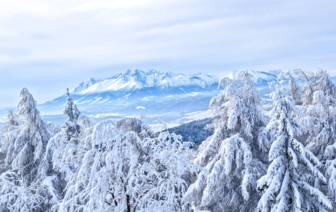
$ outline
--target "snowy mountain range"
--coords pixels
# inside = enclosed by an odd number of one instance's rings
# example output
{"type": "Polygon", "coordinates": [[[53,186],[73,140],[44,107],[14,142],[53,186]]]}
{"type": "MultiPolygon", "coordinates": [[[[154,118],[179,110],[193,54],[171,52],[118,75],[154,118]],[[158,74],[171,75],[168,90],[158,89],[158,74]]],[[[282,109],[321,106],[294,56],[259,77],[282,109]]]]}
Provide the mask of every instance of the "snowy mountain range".
{"type": "MultiPolygon", "coordinates": [[[[143,71],[141,70],[129,70],[125,72],[117,74],[107,79],[99,79],[91,78],[70,89],[71,95],[81,112],[92,119],[93,121],[97,121],[108,118],[135,117],[140,117],[148,124],[152,124],[158,120],[167,123],[168,127],[172,127],[195,120],[212,117],[212,113],[208,109],[210,100],[221,92],[223,88],[218,88],[219,77],[208,74],[179,74],[168,72],[162,72],[154,70],[143,71]]],[[[38,106],[44,120],[59,124],[64,123],[66,117],[62,114],[66,98],[65,94],[38,106]]],[[[257,71],[249,70],[255,85],[258,90],[264,103],[271,101],[269,96],[270,90],[268,83],[272,81],[276,81],[281,72],[280,70],[270,71],[257,71]]],[[[0,115],[2,119],[7,115],[9,108],[0,109],[0,115]]],[[[237,78],[237,71],[222,77],[237,78]]],[[[336,81],[336,77],[331,77],[332,81],[336,81]]]]}
{"type": "MultiPolygon", "coordinates": [[[[146,123],[152,123],[157,120],[162,120],[173,126],[197,119],[209,117],[212,114],[207,110],[211,98],[221,92],[222,88],[218,88],[218,77],[203,73],[195,74],[177,74],[169,72],[162,72],[154,70],[145,71],[139,70],[128,70],[128,71],[118,74],[106,79],[98,79],[92,78],[79,84],[70,91],[72,97],[80,110],[86,115],[95,119],[129,117],[143,117],[146,123]]],[[[66,97],[64,95],[38,106],[46,119],[53,121],[62,111],[66,97]]],[[[266,99],[269,92],[268,86],[268,82],[276,80],[279,71],[260,72],[250,71],[256,84],[262,95],[266,99]]],[[[237,77],[234,72],[226,76],[232,78],[237,77]]]]}
{"type": "Polygon", "coordinates": [[[185,88],[200,89],[207,89],[211,88],[217,83],[218,79],[213,77],[213,76],[200,73],[193,75],[176,74],[169,72],[165,72],[165,73],[154,70],[150,70],[146,72],[139,70],[135,70],[133,71],[129,70],[122,74],[117,74],[110,78],[103,80],[99,80],[92,78],[87,81],[81,83],[70,91],[74,94],[81,95],[85,95],[94,93],[115,92],[132,92],[132,91],[150,88],[158,88],[161,90],[170,90],[176,88],[181,91],[185,88]]]}

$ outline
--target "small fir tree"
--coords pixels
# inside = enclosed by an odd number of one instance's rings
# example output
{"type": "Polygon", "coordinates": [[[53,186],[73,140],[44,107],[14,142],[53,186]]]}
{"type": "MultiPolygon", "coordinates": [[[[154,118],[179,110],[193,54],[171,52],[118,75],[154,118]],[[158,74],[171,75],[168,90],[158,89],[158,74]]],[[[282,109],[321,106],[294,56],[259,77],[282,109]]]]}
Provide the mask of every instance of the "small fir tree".
{"type": "Polygon", "coordinates": [[[63,127],[66,129],[66,133],[68,138],[68,140],[71,140],[73,138],[78,138],[78,136],[80,133],[80,127],[77,123],[80,113],[76,105],[77,104],[74,104],[68,89],[66,94],[67,96],[67,100],[63,113],[68,117],[63,127]]]}

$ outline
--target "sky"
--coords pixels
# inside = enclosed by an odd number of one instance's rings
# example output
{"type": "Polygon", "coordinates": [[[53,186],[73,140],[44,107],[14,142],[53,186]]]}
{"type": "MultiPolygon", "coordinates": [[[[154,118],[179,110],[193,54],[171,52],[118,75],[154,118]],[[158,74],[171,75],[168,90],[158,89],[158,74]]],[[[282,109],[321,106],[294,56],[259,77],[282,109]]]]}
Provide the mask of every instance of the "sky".
{"type": "Polygon", "coordinates": [[[72,88],[91,77],[103,79],[130,69],[139,69],[143,70],[154,69],[165,72],[184,73],[211,73],[217,75],[224,75],[230,72],[249,69],[266,71],[270,70],[302,68],[304,70],[313,70],[320,68],[331,71],[336,70],[336,0],[298,0],[294,1],[284,0],[176,0],[90,0],[55,0],[51,1],[33,0],[0,0],[0,107],[15,106],[20,100],[19,95],[21,88],[27,87],[39,104],[51,100],[63,94],[67,87],[72,88]]]}

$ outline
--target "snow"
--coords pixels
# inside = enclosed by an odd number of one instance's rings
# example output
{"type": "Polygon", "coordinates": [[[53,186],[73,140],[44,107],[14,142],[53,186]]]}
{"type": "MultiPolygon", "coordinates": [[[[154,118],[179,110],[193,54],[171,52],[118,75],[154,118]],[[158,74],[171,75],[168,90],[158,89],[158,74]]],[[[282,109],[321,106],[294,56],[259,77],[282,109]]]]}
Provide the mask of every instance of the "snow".
{"type": "Polygon", "coordinates": [[[212,111],[210,110],[206,110],[202,111],[197,111],[190,113],[186,113],[184,117],[183,118],[178,120],[180,122],[187,123],[192,121],[197,120],[208,118],[214,117],[213,116],[212,111]]]}
{"type": "MultiPolygon", "coordinates": [[[[154,132],[158,132],[162,131],[162,124],[158,123],[154,124],[150,124],[149,126],[153,129],[154,132]]],[[[169,128],[173,128],[178,126],[181,124],[175,123],[166,123],[166,127],[169,128]]]]}
{"type": "Polygon", "coordinates": [[[115,112],[117,113],[109,113],[95,114],[94,115],[92,114],[87,117],[94,118],[101,118],[114,116],[118,116],[122,115],[118,113],[120,112],[115,112]]]}
{"type": "Polygon", "coordinates": [[[88,81],[80,84],[75,88],[71,91],[76,94],[81,94],[81,95],[93,93],[100,93],[108,91],[130,91],[143,88],[154,87],[168,88],[170,87],[193,86],[197,86],[203,88],[213,85],[217,83],[218,79],[210,75],[200,74],[189,75],[181,74],[165,73],[153,70],[145,72],[138,70],[133,71],[127,71],[126,73],[110,78],[104,80],[96,81],[88,81]]]}
{"type": "MultiPolygon", "coordinates": [[[[335,110],[336,88],[324,70],[313,74],[311,78],[299,85],[294,77],[292,82],[282,81],[271,84],[273,104],[267,112],[263,106],[250,71],[239,73],[234,79],[224,78],[221,82],[225,89],[206,101],[211,110],[186,110],[177,107],[181,104],[195,104],[204,93],[194,90],[183,94],[167,94],[154,100],[170,107],[170,111],[163,110],[160,104],[146,116],[142,116],[154,102],[148,100],[131,104],[120,97],[121,108],[131,108],[139,113],[123,113],[127,110],[115,110],[108,108],[109,112],[100,111],[82,116],[68,91],[63,103],[64,120],[60,127],[44,122],[41,118],[34,99],[27,89],[22,89],[18,114],[10,111],[7,115],[7,120],[0,136],[0,209],[4,211],[178,211],[315,211],[334,211],[333,207],[336,202],[336,161],[335,110]],[[166,129],[179,125],[176,121],[185,122],[212,116],[211,124],[207,124],[207,129],[212,129],[214,134],[205,139],[199,146],[193,143],[182,142],[182,137],[166,129]],[[149,118],[154,119],[155,123],[148,125],[143,121],[149,118]],[[159,120],[168,117],[176,117],[168,122],[159,120]],[[170,95],[169,101],[161,101],[170,95]]],[[[175,76],[173,73],[164,73],[162,78],[168,86],[174,86],[174,82],[168,80],[175,76]]],[[[141,80],[144,76],[138,70],[125,73],[141,80]]],[[[106,96],[92,95],[96,105],[105,100],[106,96]]],[[[199,126],[192,124],[193,130],[184,127],[183,131],[198,133],[199,126]]],[[[103,81],[91,79],[85,86],[93,86],[103,81]]],[[[273,80],[272,73],[262,73],[267,80],[273,80]]],[[[122,74],[110,79],[130,79],[122,74]]],[[[156,78],[152,76],[147,84],[154,83],[156,78]]],[[[150,74],[158,75],[156,71],[149,71],[150,74]]],[[[258,77],[257,82],[265,83],[258,77]]],[[[193,81],[200,78],[194,75],[193,81]]],[[[111,105],[119,104],[116,100],[111,105]]],[[[184,78],[178,74],[177,79],[184,78]]],[[[138,96],[140,100],[145,96],[138,96]]]]}

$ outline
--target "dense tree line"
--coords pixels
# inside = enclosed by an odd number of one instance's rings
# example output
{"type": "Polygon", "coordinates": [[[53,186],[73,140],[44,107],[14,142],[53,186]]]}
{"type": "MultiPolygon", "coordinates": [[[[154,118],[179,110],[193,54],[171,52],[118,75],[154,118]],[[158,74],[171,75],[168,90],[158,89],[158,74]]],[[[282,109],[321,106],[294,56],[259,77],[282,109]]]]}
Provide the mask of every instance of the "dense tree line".
{"type": "Polygon", "coordinates": [[[336,121],[336,87],[331,81],[326,71],[321,70],[315,73],[293,70],[281,74],[276,83],[271,83],[273,105],[270,111],[265,111],[257,91],[248,72],[241,72],[236,80],[224,78],[218,83],[224,88],[223,92],[211,100],[210,107],[213,112],[213,119],[194,122],[171,131],[164,128],[155,132],[140,120],[133,118],[127,118],[119,120],[105,120],[93,125],[89,119],[82,115],[74,103],[68,90],[63,113],[67,116],[66,122],[60,127],[43,121],[36,107],[36,101],[26,88],[22,89],[17,113],[10,111],[7,118],[7,125],[2,129],[0,144],[0,211],[189,211],[333,211],[336,203],[336,141],[335,137],[336,121]],[[180,133],[186,136],[186,140],[197,141],[197,135],[203,136],[205,123],[210,133],[199,146],[191,142],[184,142],[181,136],[174,133],[180,133]]]}

